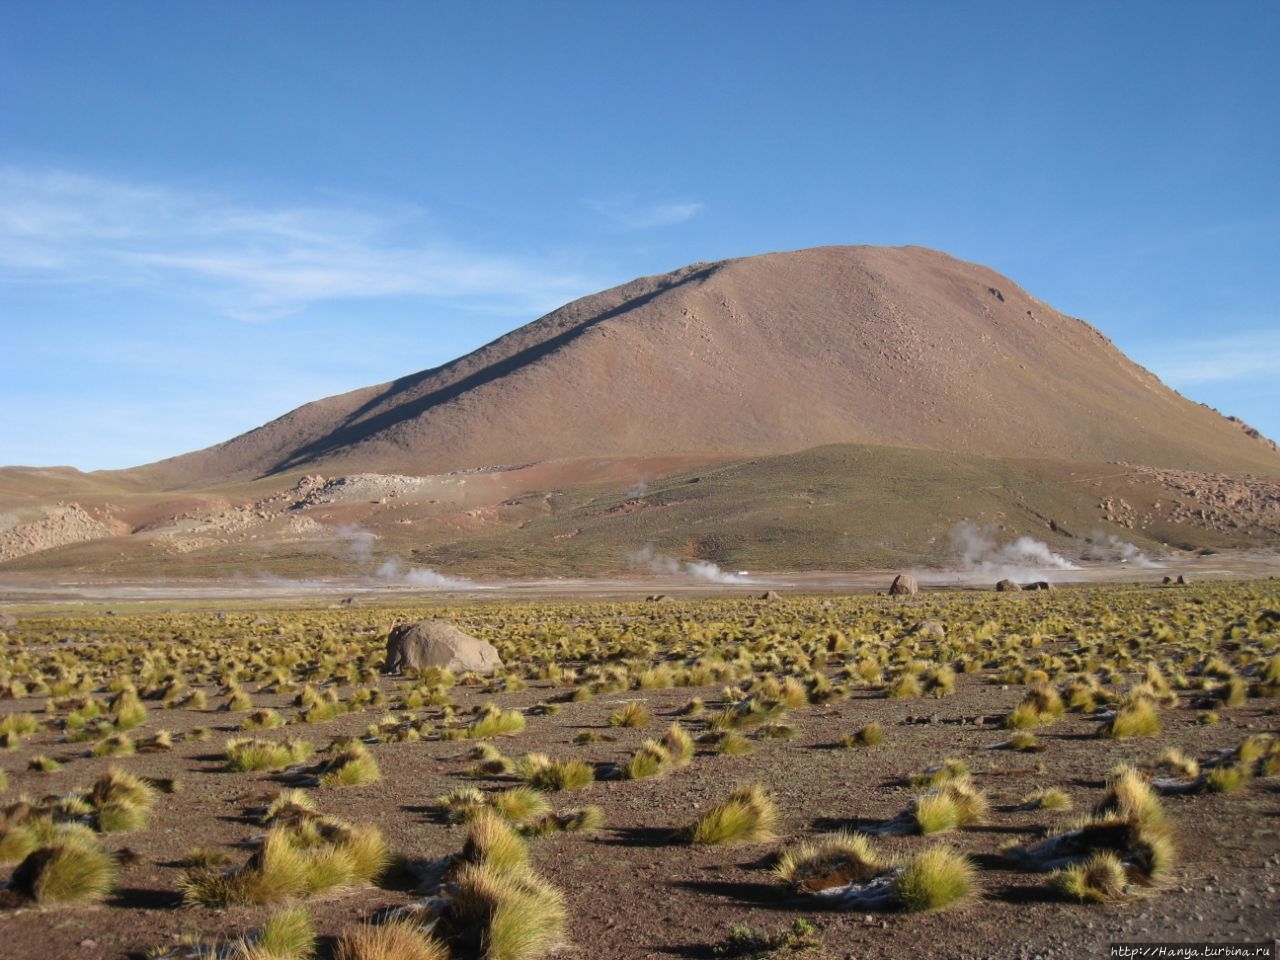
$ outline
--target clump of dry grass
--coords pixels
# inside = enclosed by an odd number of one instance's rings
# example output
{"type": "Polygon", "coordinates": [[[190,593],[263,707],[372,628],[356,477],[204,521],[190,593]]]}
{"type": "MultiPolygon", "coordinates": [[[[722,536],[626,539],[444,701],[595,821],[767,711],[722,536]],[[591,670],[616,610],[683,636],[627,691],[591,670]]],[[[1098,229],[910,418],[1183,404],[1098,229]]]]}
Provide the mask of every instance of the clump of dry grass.
{"type": "Polygon", "coordinates": [[[50,842],[31,851],[14,870],[8,888],[12,893],[29,898],[40,904],[62,904],[95,902],[103,900],[114,886],[117,874],[116,860],[98,845],[90,833],[87,837],[83,832],[59,831],[50,842]]]}
{"type": "Polygon", "coordinates": [[[448,960],[451,953],[445,944],[424,931],[412,919],[397,919],[380,925],[367,924],[345,930],[335,942],[333,960],[448,960]]]}
{"type": "Polygon", "coordinates": [[[872,848],[868,839],[864,835],[844,832],[826,835],[814,841],[787,848],[779,854],[773,873],[779,880],[801,893],[809,893],[851,883],[863,883],[883,873],[887,868],[887,863],[872,848]]]}
{"type": "Polygon", "coordinates": [[[748,842],[763,842],[772,839],[777,821],[777,806],[761,785],[737,787],[727,798],[698,817],[694,823],[685,828],[683,835],[687,842],[700,845],[709,845],[748,842]]]}

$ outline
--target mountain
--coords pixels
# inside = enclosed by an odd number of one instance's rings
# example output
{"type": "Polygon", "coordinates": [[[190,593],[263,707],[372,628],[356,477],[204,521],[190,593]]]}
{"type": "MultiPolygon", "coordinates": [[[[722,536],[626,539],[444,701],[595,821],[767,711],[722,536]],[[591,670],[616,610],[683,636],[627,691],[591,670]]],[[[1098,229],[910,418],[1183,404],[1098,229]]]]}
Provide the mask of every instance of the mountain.
{"type": "Polygon", "coordinates": [[[1061,314],[989,269],[922,248],[830,247],[695,265],[582,298],[453,362],[387,383],[310,403],[226,443],[129,472],[137,481],[172,488],[307,471],[363,471],[419,474],[581,457],[679,455],[729,457],[793,452],[828,443],[888,445],[1012,457],[1130,461],[1162,467],[1280,474],[1280,455],[1231,421],[1174,393],[1087,323],[1061,314]]]}
{"type": "Polygon", "coordinates": [[[358,574],[405,570],[406,559],[470,575],[587,574],[628,569],[628,557],[647,543],[673,558],[763,569],[825,569],[954,560],[951,532],[964,521],[991,526],[1007,539],[1027,534],[1075,557],[1106,549],[1204,550],[1280,546],[1280,452],[1247,426],[1179,395],[1126,357],[1089,324],[1060,313],[987,268],[922,248],[831,247],[693,265],[577,300],[453,362],[387,383],[312,402],[223,444],[131,470],[85,474],[69,469],[0,468],[0,572],[42,581],[51,573],[118,577],[358,574]]]}

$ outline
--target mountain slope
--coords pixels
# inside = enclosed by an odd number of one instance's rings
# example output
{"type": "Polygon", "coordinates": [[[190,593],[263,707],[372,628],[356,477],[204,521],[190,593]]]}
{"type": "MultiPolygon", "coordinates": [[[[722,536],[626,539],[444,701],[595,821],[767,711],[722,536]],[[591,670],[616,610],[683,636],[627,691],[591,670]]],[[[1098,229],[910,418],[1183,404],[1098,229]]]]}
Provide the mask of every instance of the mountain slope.
{"type": "Polygon", "coordinates": [[[308,470],[357,470],[415,474],[588,456],[679,455],[734,456],[785,453],[828,443],[882,444],[989,455],[1099,461],[1122,460],[1164,467],[1280,475],[1280,455],[1217,413],[1182,398],[1125,357],[1098,331],[1047,306],[991,270],[922,248],[831,247],[696,265],[580,299],[445,366],[307,405],[224,444],[128,472],[133,480],[173,488],[308,470]]]}

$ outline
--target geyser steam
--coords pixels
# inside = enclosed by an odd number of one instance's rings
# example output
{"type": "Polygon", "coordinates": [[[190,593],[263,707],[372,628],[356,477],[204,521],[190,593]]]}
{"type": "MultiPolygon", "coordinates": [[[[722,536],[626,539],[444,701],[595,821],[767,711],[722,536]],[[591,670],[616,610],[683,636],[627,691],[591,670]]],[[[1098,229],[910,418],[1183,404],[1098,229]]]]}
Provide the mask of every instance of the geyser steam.
{"type": "Polygon", "coordinates": [[[683,561],[663,554],[657,551],[653,544],[648,544],[628,556],[632,566],[646,568],[655,573],[673,576],[680,576],[704,582],[730,584],[748,584],[752,582],[749,578],[723,571],[716,563],[702,560],[683,561]]]}

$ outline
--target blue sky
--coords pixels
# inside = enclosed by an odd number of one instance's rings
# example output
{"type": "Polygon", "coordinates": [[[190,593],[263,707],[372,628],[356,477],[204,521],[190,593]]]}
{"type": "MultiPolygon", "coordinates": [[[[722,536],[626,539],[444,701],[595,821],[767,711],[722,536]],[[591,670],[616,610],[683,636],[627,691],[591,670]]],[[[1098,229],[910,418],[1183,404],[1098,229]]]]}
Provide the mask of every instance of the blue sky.
{"type": "Polygon", "coordinates": [[[116,2],[4,3],[0,20],[0,462],[116,469],[223,441],[307,401],[439,365],[579,295],[691,262],[834,243],[922,244],[994,267],[1061,311],[1087,319],[1179,391],[1280,436],[1280,4],[1156,2],[692,3],[116,2]]]}

